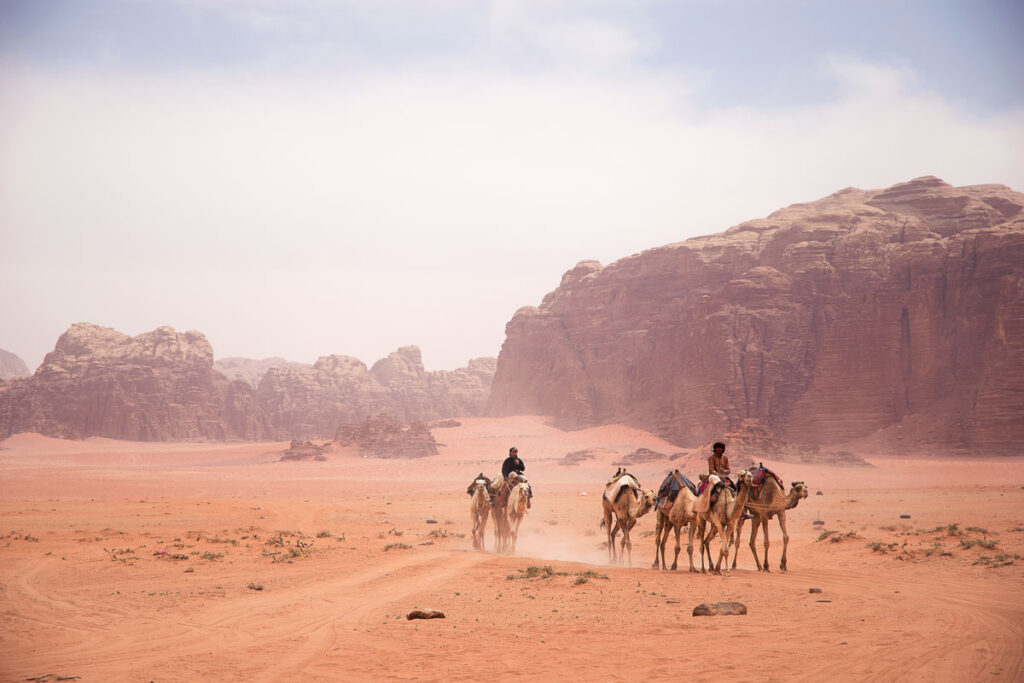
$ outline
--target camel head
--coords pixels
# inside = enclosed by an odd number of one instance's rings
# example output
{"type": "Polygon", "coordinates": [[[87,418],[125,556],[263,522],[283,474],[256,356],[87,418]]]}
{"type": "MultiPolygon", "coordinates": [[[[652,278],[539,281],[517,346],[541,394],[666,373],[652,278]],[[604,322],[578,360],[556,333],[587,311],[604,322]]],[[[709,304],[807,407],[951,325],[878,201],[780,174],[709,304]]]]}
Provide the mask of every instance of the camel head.
{"type": "Polygon", "coordinates": [[[797,500],[807,498],[809,495],[808,489],[803,481],[791,482],[791,494],[795,494],[797,500]]]}
{"type": "Polygon", "coordinates": [[[644,490],[640,492],[640,496],[638,502],[638,509],[636,517],[639,518],[653,509],[656,501],[656,493],[652,490],[644,490]]]}
{"type": "Polygon", "coordinates": [[[737,485],[744,484],[748,486],[752,485],[753,479],[753,475],[747,470],[741,470],[737,475],[737,485]]]}

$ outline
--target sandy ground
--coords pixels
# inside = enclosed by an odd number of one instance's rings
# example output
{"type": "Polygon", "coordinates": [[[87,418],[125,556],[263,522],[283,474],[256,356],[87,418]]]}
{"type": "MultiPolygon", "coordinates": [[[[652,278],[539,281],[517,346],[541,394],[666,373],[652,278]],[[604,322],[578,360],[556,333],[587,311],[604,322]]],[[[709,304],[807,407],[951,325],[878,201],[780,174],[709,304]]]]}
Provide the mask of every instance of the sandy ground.
{"type": "MultiPolygon", "coordinates": [[[[102,681],[449,680],[804,680],[1023,680],[1024,668],[1024,459],[961,462],[865,456],[875,467],[856,469],[766,462],[787,481],[806,480],[812,495],[789,513],[789,572],[779,573],[780,533],[772,521],[771,574],[756,573],[746,538],[742,538],[738,567],[728,577],[652,570],[654,514],[642,518],[633,533],[632,566],[609,566],[599,498],[617,460],[640,446],[670,454],[680,449],[644,432],[617,426],[561,433],[534,416],[496,420],[464,419],[460,427],[435,430],[442,455],[414,461],[366,459],[335,451],[327,462],[276,463],[284,444],[138,444],[99,439],[71,442],[20,434],[0,444],[0,680],[102,681]],[[489,526],[486,553],[471,549],[467,483],[480,471],[492,476],[510,445],[519,447],[536,494],[514,555],[495,555],[489,526]],[[692,617],[694,605],[737,600],[749,608],[745,616],[692,617]],[[558,464],[565,453],[585,448],[603,449],[596,458],[574,467],[558,464]],[[439,609],[446,619],[408,621],[411,609],[439,609]]],[[[630,467],[646,486],[657,488],[669,462],[630,467]]],[[[683,463],[683,473],[696,478],[697,463],[683,463]]]]}

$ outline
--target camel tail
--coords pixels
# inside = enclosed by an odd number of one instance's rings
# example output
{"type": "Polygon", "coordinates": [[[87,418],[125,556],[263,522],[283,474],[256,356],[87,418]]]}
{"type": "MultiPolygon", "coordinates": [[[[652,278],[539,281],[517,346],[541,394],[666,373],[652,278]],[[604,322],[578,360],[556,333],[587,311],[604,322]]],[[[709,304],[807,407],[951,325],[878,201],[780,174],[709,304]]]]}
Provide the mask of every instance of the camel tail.
{"type": "Polygon", "coordinates": [[[606,524],[605,525],[605,521],[603,517],[600,522],[600,528],[605,528],[606,524]]]}

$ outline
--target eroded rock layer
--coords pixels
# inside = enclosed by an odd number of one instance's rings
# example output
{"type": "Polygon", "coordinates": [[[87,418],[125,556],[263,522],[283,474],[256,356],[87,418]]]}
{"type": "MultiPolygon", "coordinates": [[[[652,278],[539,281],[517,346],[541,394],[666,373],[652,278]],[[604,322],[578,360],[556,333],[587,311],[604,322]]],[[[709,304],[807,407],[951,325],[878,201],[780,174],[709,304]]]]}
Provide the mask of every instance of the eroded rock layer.
{"type": "Polygon", "coordinates": [[[242,381],[233,382],[213,370],[213,350],[201,332],[179,333],[167,326],[133,337],[96,325],[80,323],[71,326],[59,339],[55,347],[32,377],[13,380],[0,390],[0,437],[27,430],[64,438],[83,438],[94,436],[144,441],[209,439],[216,440],[265,438],[267,431],[255,403],[255,391],[242,381]]]}
{"type": "Polygon", "coordinates": [[[0,380],[4,380],[26,376],[30,374],[26,365],[22,359],[15,354],[0,348],[0,380]]]}
{"type": "Polygon", "coordinates": [[[1024,427],[1024,196],[998,184],[955,188],[932,176],[877,191],[846,189],[818,201],[793,206],[713,235],[653,249],[603,267],[592,260],[576,265],[538,307],[522,307],[508,324],[488,406],[488,415],[548,414],[565,428],[622,422],[652,431],[680,445],[694,445],[753,424],[784,441],[809,446],[842,443],[872,436],[891,440],[893,450],[912,447],[973,452],[1019,452],[1024,427]]]}
{"type": "Polygon", "coordinates": [[[369,369],[358,359],[338,355],[322,357],[312,366],[289,362],[232,360],[230,364],[244,379],[229,379],[215,369],[211,345],[200,332],[178,333],[168,326],[133,337],[94,324],[73,324],[33,376],[13,379],[0,386],[0,438],[26,430],[69,439],[96,436],[133,440],[273,440],[333,438],[340,425],[358,422],[383,412],[404,423],[482,413],[497,359],[473,359],[467,367],[452,371],[426,372],[417,347],[403,347],[369,369]],[[263,373],[257,388],[251,385],[253,373],[263,373]]]}

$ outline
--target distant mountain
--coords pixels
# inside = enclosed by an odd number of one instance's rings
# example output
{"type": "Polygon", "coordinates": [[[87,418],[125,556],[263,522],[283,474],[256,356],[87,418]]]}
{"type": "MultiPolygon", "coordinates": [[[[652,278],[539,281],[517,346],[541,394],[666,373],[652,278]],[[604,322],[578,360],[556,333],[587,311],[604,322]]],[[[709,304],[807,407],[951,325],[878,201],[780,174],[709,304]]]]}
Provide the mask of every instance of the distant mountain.
{"type": "Polygon", "coordinates": [[[310,364],[289,361],[279,357],[273,357],[257,360],[239,357],[230,357],[214,360],[213,368],[231,380],[242,380],[254,387],[258,386],[263,377],[270,368],[310,368],[310,364]]]}
{"type": "Polygon", "coordinates": [[[11,378],[28,376],[30,374],[26,365],[22,359],[13,353],[0,349],[0,380],[6,380],[11,378]]]}
{"type": "Polygon", "coordinates": [[[482,414],[497,359],[472,359],[467,367],[449,372],[425,372],[416,346],[405,347],[377,362],[370,371],[360,360],[343,356],[324,356],[311,366],[272,359],[261,361],[232,359],[220,362],[238,380],[217,371],[212,348],[201,332],[179,333],[167,326],[133,337],[89,323],[76,323],[65,332],[34,375],[0,385],[0,439],[25,430],[68,439],[96,436],[134,440],[272,440],[333,438],[339,427],[383,413],[405,422],[482,414]],[[267,365],[256,388],[251,384],[262,363],[267,365]]]}
{"type": "Polygon", "coordinates": [[[931,176],[879,190],[846,189],[814,202],[795,205],[713,235],[649,250],[603,267],[593,260],[579,263],[537,307],[522,307],[508,323],[487,410],[489,415],[540,414],[553,416],[560,427],[576,427],[621,422],[648,430],[683,446],[701,445],[731,433],[737,440],[809,449],[870,438],[897,454],[907,449],[977,453],[1019,453],[1024,428],[1024,195],[997,184],[955,188],[931,176]]]}

